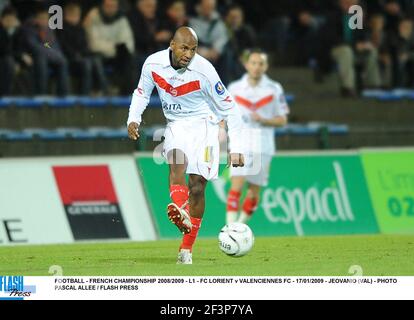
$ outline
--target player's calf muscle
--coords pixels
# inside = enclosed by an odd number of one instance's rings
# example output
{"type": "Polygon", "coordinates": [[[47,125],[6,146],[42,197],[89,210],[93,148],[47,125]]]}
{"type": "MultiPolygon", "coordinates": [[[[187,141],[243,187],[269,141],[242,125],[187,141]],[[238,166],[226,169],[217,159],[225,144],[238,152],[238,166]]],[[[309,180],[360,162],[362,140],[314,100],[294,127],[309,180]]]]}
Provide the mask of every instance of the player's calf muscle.
{"type": "Polygon", "coordinates": [[[206,187],[207,182],[203,177],[199,177],[197,178],[191,177],[189,180],[189,184],[190,196],[197,199],[204,198],[205,187],[206,187]]]}
{"type": "Polygon", "coordinates": [[[190,203],[190,207],[191,215],[197,217],[202,217],[204,212],[205,204],[205,189],[207,182],[204,178],[200,176],[196,176],[192,175],[189,179],[190,203]]]}

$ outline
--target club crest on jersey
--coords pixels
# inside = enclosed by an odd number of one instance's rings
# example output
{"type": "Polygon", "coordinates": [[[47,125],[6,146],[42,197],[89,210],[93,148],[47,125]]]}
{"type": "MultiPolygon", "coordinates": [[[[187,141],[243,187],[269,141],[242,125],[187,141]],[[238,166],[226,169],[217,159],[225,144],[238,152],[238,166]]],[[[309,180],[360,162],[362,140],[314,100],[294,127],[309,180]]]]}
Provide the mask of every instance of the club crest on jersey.
{"type": "Polygon", "coordinates": [[[174,88],[170,88],[170,94],[175,97],[178,95],[178,91],[174,88]]]}
{"type": "Polygon", "coordinates": [[[221,81],[220,81],[215,85],[215,89],[218,95],[223,95],[225,92],[225,88],[221,81]]]}

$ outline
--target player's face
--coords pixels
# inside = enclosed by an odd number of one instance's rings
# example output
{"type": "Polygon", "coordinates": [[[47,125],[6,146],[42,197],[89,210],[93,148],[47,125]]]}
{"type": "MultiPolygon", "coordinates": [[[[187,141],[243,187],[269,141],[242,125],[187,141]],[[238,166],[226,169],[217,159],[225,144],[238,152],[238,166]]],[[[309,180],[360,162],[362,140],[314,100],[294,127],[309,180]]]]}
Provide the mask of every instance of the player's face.
{"type": "Polygon", "coordinates": [[[193,58],[196,53],[197,49],[197,43],[192,41],[190,42],[179,42],[171,41],[171,42],[170,46],[172,51],[173,57],[173,63],[178,67],[182,68],[187,67],[193,58]]]}
{"type": "Polygon", "coordinates": [[[267,70],[268,69],[268,65],[267,56],[264,54],[258,53],[254,53],[252,54],[251,54],[245,65],[245,67],[248,73],[249,77],[253,78],[254,79],[260,79],[267,70]]]}

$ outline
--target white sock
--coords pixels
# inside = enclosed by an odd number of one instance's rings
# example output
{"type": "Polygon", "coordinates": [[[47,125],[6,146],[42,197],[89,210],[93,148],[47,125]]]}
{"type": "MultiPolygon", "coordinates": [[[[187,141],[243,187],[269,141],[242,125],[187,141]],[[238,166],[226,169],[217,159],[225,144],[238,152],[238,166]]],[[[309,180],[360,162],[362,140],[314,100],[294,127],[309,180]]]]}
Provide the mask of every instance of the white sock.
{"type": "Polygon", "coordinates": [[[228,224],[236,222],[238,217],[238,212],[234,211],[227,211],[226,218],[226,223],[228,224]]]}
{"type": "Polygon", "coordinates": [[[251,219],[251,215],[248,215],[246,212],[242,211],[241,211],[241,213],[239,217],[238,222],[241,223],[247,224],[250,219],[251,219]]]}

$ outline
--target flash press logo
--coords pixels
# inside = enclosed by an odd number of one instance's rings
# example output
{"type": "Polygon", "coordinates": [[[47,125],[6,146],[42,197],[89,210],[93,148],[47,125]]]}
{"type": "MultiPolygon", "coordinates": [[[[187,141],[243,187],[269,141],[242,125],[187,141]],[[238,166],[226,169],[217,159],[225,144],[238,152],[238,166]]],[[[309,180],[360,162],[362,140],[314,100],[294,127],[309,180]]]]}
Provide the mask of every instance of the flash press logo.
{"type": "Polygon", "coordinates": [[[24,286],[24,276],[0,276],[0,300],[22,300],[26,297],[30,297],[32,293],[35,293],[35,286],[24,286]]]}

